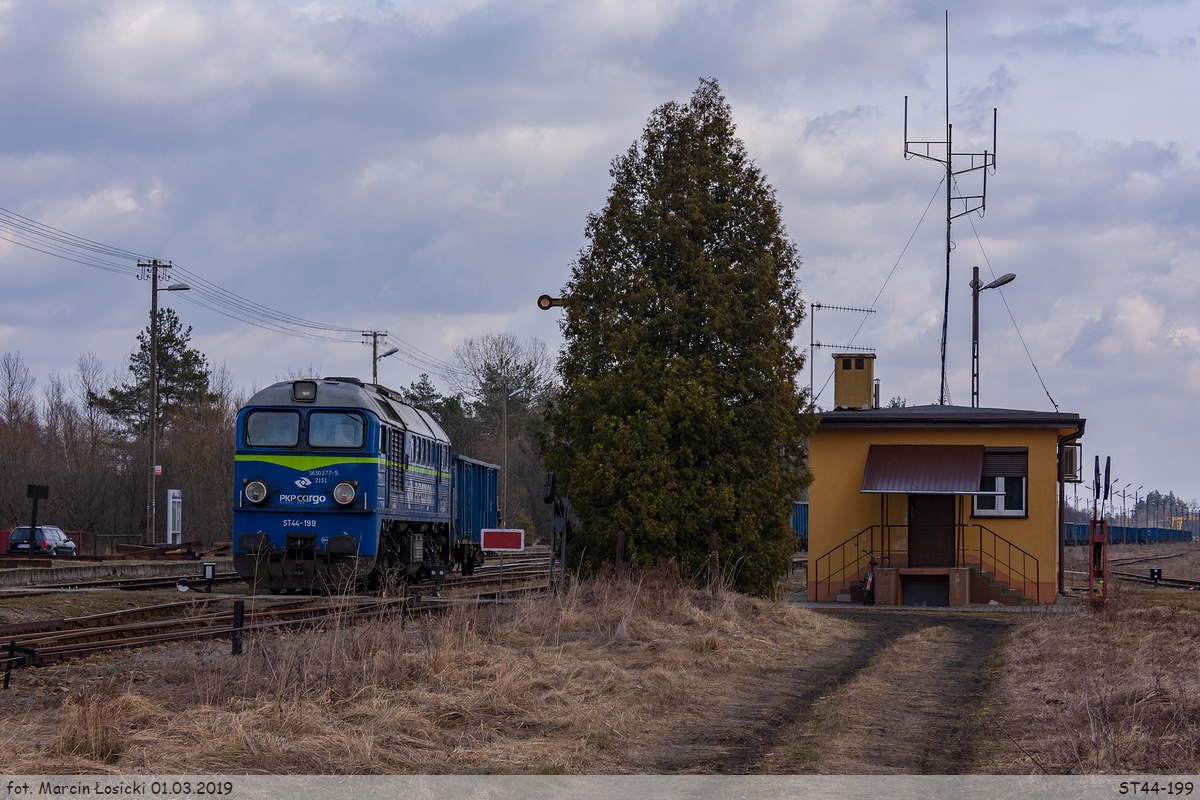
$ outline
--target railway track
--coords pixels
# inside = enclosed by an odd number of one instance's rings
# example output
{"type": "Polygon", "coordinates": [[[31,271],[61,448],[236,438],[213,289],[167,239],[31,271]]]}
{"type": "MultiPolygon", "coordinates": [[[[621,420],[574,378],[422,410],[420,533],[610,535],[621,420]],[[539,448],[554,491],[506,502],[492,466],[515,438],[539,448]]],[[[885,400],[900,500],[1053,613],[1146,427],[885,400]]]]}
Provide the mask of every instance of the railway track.
{"type": "MultiPolygon", "coordinates": [[[[1120,571],[1110,570],[1109,574],[1111,579],[1146,585],[1154,585],[1154,581],[1147,575],[1120,571]]],[[[1200,582],[1187,579],[1161,578],[1157,584],[1161,587],[1200,591],[1200,582]]],[[[1084,577],[1082,581],[1086,585],[1087,572],[1068,570],[1064,574],[1084,577]]]]}
{"type": "Polygon", "coordinates": [[[1110,566],[1127,566],[1132,564],[1171,559],[1188,555],[1195,552],[1194,550],[1171,553],[1146,556],[1117,558],[1109,560],[1110,566]]]}
{"type": "MultiPolygon", "coordinates": [[[[1161,578],[1158,582],[1159,587],[1174,588],[1200,591],[1200,582],[1183,579],[1161,578]]],[[[1109,571],[1112,577],[1125,581],[1153,586],[1154,582],[1149,576],[1127,572],[1109,571]]]]}
{"type": "MultiPolygon", "coordinates": [[[[84,589],[114,589],[131,590],[175,587],[181,579],[186,578],[190,585],[203,585],[205,581],[202,575],[189,576],[160,576],[140,578],[121,578],[101,580],[67,582],[48,584],[37,584],[9,589],[0,589],[0,599],[32,596],[53,591],[84,589]]],[[[214,584],[237,582],[243,579],[235,572],[217,573],[213,580],[214,584]]]]}
{"type": "Polygon", "coordinates": [[[394,597],[249,597],[240,628],[236,626],[234,609],[208,610],[215,604],[229,602],[230,598],[205,598],[57,620],[44,620],[0,626],[0,664],[7,672],[16,666],[42,665],[68,658],[102,651],[298,626],[317,626],[331,622],[351,624],[366,618],[423,612],[434,613],[457,605],[493,603],[521,595],[546,592],[546,565],[530,558],[526,564],[505,564],[503,595],[499,586],[499,569],[478,568],[476,577],[443,581],[441,596],[433,596],[433,583],[413,585],[403,595],[394,597]]]}
{"type": "MultiPolygon", "coordinates": [[[[122,589],[129,590],[163,588],[174,588],[183,577],[194,587],[205,584],[203,575],[139,577],[37,584],[9,589],[0,589],[0,599],[32,596],[56,590],[89,589],[122,589]]],[[[506,557],[503,570],[505,581],[511,576],[522,579],[528,578],[530,571],[540,569],[543,574],[547,573],[549,553],[535,551],[506,557]]],[[[499,580],[499,563],[494,557],[487,564],[475,567],[475,578],[487,579],[499,580]]],[[[214,585],[226,583],[235,583],[243,580],[235,571],[217,573],[213,580],[214,585]]],[[[473,578],[452,577],[443,582],[442,587],[453,586],[473,578]]],[[[433,583],[426,582],[418,585],[432,590],[433,583]]]]}

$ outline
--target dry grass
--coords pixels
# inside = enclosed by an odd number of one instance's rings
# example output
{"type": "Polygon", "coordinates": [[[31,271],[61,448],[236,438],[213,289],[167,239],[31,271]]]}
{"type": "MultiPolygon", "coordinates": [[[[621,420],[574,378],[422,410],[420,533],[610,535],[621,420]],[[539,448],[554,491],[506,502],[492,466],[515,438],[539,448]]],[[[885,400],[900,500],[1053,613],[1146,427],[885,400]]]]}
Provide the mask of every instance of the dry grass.
{"type": "Polygon", "coordinates": [[[722,684],[762,680],[773,665],[791,663],[834,634],[835,624],[803,610],[728,593],[716,600],[686,585],[667,567],[620,582],[600,580],[574,585],[557,596],[528,598],[508,606],[462,606],[451,613],[346,626],[335,624],[315,633],[275,633],[252,638],[243,657],[230,658],[226,642],[195,643],[108,655],[18,674],[16,691],[1,704],[0,762],[10,771],[278,772],[282,773],[615,772],[636,770],[656,743],[691,726],[721,702],[722,684]]]}
{"type": "MultiPolygon", "coordinates": [[[[832,774],[905,774],[914,772],[915,757],[906,745],[927,743],[930,739],[919,708],[930,691],[936,693],[939,687],[924,685],[937,673],[944,649],[957,643],[956,633],[943,626],[932,626],[901,637],[873,658],[869,665],[848,682],[818,701],[809,720],[786,745],[779,747],[764,767],[771,772],[832,774]]],[[[948,744],[939,740],[939,750],[948,744]]]]}
{"type": "Polygon", "coordinates": [[[1200,596],[1172,590],[1144,590],[1117,585],[1106,612],[1031,616],[1027,623],[1013,632],[1001,670],[996,705],[987,716],[994,737],[983,768],[1000,773],[1196,773],[1200,768],[1200,666],[1194,647],[1200,636],[1200,596]]]}

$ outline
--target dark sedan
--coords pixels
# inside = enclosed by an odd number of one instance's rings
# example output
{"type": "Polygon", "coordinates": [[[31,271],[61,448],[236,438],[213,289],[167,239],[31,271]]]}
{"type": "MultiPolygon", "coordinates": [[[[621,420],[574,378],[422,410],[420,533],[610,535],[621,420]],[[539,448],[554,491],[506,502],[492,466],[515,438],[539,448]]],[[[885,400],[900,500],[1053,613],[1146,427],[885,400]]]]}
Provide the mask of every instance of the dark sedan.
{"type": "Polygon", "coordinates": [[[9,537],[7,553],[12,554],[28,554],[32,552],[42,555],[73,556],[77,554],[76,544],[59,528],[54,526],[38,526],[36,533],[33,537],[32,548],[30,534],[31,530],[29,526],[15,527],[9,537]]]}

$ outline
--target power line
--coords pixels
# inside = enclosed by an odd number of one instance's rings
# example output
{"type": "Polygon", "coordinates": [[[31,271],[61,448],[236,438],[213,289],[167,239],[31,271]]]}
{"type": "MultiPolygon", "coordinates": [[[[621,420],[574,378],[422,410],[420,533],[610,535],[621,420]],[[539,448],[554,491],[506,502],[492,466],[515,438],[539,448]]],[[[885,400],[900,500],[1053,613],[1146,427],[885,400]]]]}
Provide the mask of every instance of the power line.
{"type": "MultiPolygon", "coordinates": [[[[1012,312],[1004,295],[1002,287],[997,287],[1006,309],[1029,361],[1045,393],[1056,411],[1059,411],[1059,407],[1046,386],[1039,371],[1012,312]]],[[[968,217],[982,254],[990,272],[995,280],[996,274],[991,265],[972,220],[968,217]]]]}
{"type": "MultiPolygon", "coordinates": [[[[895,273],[902,259],[914,238],[940,190],[945,180],[944,175],[935,188],[930,200],[922,214],[893,266],[868,309],[873,312],[883,292],[895,273]]],[[[812,398],[814,404],[827,387],[834,374],[835,370],[830,372],[817,396],[812,398]]],[[[850,340],[852,346],[865,323],[867,319],[865,315],[850,340]]],[[[815,369],[815,365],[810,365],[810,369],[815,369]]]]}
{"type": "MultiPolygon", "coordinates": [[[[171,263],[171,269],[187,280],[192,290],[181,296],[190,303],[230,319],[264,330],[304,339],[350,344],[356,341],[339,335],[359,334],[361,329],[328,324],[300,317],[260,304],[226,289],[175,263],[171,263]]],[[[45,224],[0,207],[0,240],[63,260],[114,273],[137,276],[141,273],[135,263],[151,259],[148,255],[104,244],[45,224]]],[[[394,336],[388,336],[389,340],[403,351],[396,357],[416,368],[434,371],[444,377],[462,375],[461,370],[394,336]]]]}

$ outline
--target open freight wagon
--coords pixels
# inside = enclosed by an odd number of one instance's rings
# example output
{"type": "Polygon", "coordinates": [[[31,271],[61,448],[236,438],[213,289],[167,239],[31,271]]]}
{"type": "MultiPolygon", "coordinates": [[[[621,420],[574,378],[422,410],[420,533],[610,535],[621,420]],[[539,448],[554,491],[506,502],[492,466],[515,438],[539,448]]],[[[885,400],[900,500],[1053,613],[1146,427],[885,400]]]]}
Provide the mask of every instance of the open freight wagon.
{"type": "Polygon", "coordinates": [[[485,528],[496,528],[498,524],[498,510],[497,503],[499,466],[456,454],[452,458],[452,490],[454,537],[456,545],[455,559],[466,568],[466,574],[470,573],[470,565],[483,563],[481,531],[485,528]]]}

